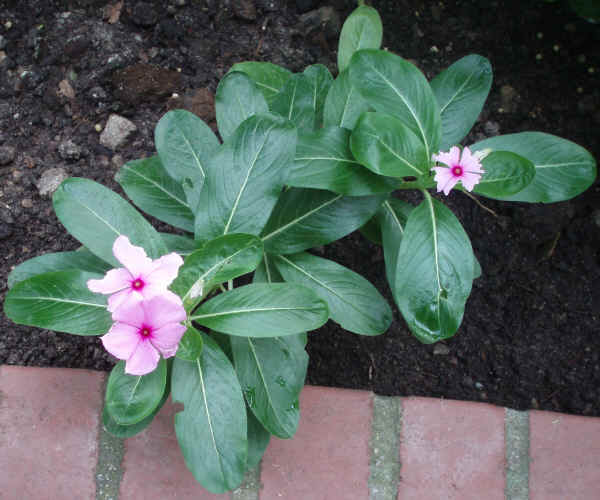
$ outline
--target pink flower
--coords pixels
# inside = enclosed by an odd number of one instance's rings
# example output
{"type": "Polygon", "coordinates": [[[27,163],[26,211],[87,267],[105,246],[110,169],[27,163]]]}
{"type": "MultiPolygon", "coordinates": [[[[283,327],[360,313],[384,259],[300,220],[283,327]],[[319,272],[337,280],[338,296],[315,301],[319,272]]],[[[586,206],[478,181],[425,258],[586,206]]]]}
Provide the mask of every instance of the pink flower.
{"type": "Polygon", "coordinates": [[[177,298],[175,294],[166,289],[177,276],[179,267],[183,264],[183,260],[177,253],[171,253],[156,260],[149,259],[142,247],[133,246],[127,236],[121,235],[113,243],[113,253],[116,258],[125,267],[113,269],[107,272],[103,279],[96,279],[88,280],[87,285],[92,292],[107,294],[112,294],[108,301],[108,311],[113,312],[120,306],[131,299],[149,298],[157,294],[168,295],[177,298]]]}
{"type": "Polygon", "coordinates": [[[472,154],[467,146],[463,149],[461,158],[460,150],[456,145],[447,152],[441,152],[432,156],[434,161],[444,164],[448,166],[437,166],[430,169],[436,171],[434,179],[437,183],[437,192],[443,191],[445,195],[448,195],[451,189],[460,181],[466,190],[471,191],[480,180],[482,175],[486,171],[482,170],[478,154],[472,154]]]}
{"type": "Polygon", "coordinates": [[[175,355],[180,340],[187,328],[180,322],[186,319],[186,313],[181,301],[174,293],[175,300],[169,296],[157,295],[147,300],[130,300],[113,312],[113,318],[115,322],[107,333],[100,338],[106,350],[119,359],[126,360],[125,373],[133,375],[144,375],[156,369],[161,354],[165,358],[175,355]]]}

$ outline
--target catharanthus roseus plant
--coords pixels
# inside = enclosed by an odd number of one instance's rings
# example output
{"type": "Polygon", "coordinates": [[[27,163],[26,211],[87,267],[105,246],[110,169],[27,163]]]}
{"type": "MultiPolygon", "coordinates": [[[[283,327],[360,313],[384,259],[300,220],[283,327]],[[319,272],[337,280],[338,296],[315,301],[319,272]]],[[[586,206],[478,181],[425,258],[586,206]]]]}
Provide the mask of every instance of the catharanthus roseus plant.
{"type": "Polygon", "coordinates": [[[299,417],[298,399],[307,372],[306,334],[331,319],[350,332],[363,335],[382,335],[392,322],[392,310],[378,290],[352,270],[308,252],[359,229],[384,248],[386,276],[396,304],[410,331],[423,342],[430,343],[453,336],[459,328],[473,281],[482,273],[466,233],[443,199],[462,189],[492,199],[547,203],[569,199],[587,189],[596,177],[596,162],[586,150],[566,140],[541,132],[525,132],[490,138],[464,147],[460,146],[479,115],[492,84],[490,62],[478,55],[465,56],[429,82],[412,63],[380,48],[383,27],[375,9],[362,5],[346,20],[340,37],[337,78],[317,63],[296,74],[267,62],[245,62],[234,65],[218,86],[215,100],[219,139],[203,121],[185,110],[172,110],[162,117],[155,130],[156,156],[126,163],[115,177],[129,198],[143,211],[181,230],[185,235],[158,233],[134,207],[114,192],[88,179],[67,178],[53,196],[54,210],[65,227],[83,246],[79,251],[42,255],[19,265],[11,274],[4,312],[16,322],[79,335],[100,335],[105,348],[120,360],[109,375],[103,419],[106,430],[120,437],[129,437],[146,428],[168,397],[184,406],[175,416],[175,431],[188,468],[208,490],[219,493],[239,486],[246,470],[258,464],[271,435],[287,439],[295,433],[299,417]],[[418,189],[423,199],[416,207],[400,199],[403,189],[418,189]]]}

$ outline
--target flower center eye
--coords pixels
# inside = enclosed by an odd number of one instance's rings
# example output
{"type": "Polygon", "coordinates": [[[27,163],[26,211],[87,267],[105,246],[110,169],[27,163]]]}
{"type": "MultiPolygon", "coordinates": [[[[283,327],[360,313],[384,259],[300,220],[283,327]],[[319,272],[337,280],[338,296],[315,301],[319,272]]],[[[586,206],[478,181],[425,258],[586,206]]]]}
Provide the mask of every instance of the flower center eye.
{"type": "Polygon", "coordinates": [[[144,286],[144,282],[140,279],[138,278],[132,282],[132,288],[136,290],[139,290],[143,288],[144,286]]]}
{"type": "Polygon", "coordinates": [[[462,175],[463,173],[463,169],[460,165],[456,165],[452,167],[452,174],[457,177],[462,175]]]}
{"type": "Polygon", "coordinates": [[[151,330],[149,327],[145,326],[143,326],[139,331],[140,335],[141,335],[144,337],[146,337],[150,335],[151,334],[151,330]]]}

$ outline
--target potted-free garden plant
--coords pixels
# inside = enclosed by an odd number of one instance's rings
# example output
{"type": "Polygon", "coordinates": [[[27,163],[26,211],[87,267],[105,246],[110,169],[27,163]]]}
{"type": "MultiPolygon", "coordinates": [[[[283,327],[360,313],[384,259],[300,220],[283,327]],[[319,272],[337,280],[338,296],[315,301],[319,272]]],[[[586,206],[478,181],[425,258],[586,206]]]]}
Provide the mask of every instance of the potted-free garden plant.
{"type": "Polygon", "coordinates": [[[299,74],[267,62],[243,62],[234,65],[217,87],[216,116],[220,140],[202,120],[187,111],[173,110],[164,115],[155,128],[156,155],[124,164],[115,177],[131,201],[144,212],[183,231],[184,235],[160,233],[127,201],[101,184],[82,178],[66,179],[52,197],[57,218],[83,246],[77,251],[43,255],[20,264],[11,272],[4,311],[14,322],[80,335],[100,335],[103,346],[120,360],[109,375],[103,418],[105,429],[119,437],[129,437],[146,428],[169,396],[184,407],[175,416],[175,431],[187,465],[202,486],[217,494],[238,487],[245,472],[259,462],[271,436],[293,437],[300,417],[298,399],[307,372],[306,335],[331,319],[350,332],[362,335],[384,334],[392,320],[392,309],[375,287],[351,270],[307,251],[358,230],[383,246],[387,279],[397,307],[411,332],[422,342],[431,343],[450,337],[458,331],[473,281],[481,272],[467,235],[457,218],[430,190],[447,195],[455,188],[493,199],[549,203],[572,198],[588,188],[596,178],[596,162],[586,150],[569,141],[541,132],[526,132],[490,138],[465,147],[458,146],[476,121],[493,81],[490,63],[479,55],[465,56],[429,82],[413,64],[381,48],[382,26],[377,10],[361,4],[344,23],[338,47],[338,74],[335,79],[324,65],[312,65],[299,74]],[[402,190],[418,190],[423,200],[416,206],[402,200],[402,190]]]}

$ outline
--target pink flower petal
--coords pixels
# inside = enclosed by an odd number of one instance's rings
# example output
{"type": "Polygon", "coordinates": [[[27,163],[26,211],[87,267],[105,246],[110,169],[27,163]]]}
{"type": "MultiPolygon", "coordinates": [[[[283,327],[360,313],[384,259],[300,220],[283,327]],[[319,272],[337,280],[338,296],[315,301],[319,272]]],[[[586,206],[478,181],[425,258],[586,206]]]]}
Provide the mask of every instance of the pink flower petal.
{"type": "Polygon", "coordinates": [[[178,344],[186,330],[186,327],[177,323],[170,323],[152,332],[151,343],[160,351],[164,358],[174,356],[178,348],[178,344]]]}
{"type": "Polygon", "coordinates": [[[475,185],[480,182],[481,175],[477,173],[465,172],[462,177],[461,181],[465,189],[469,190],[467,191],[472,191],[475,185]]]}
{"type": "Polygon", "coordinates": [[[115,241],[113,245],[113,253],[117,259],[124,265],[135,279],[141,275],[149,273],[152,269],[152,261],[146,254],[143,248],[132,245],[128,237],[124,235],[120,235],[115,241]]]}
{"type": "Polygon", "coordinates": [[[158,329],[170,323],[178,323],[186,319],[186,313],[180,298],[172,292],[168,291],[160,295],[157,295],[148,300],[146,300],[141,304],[144,307],[146,320],[153,328],[158,329]]]}
{"type": "Polygon", "coordinates": [[[457,146],[453,146],[449,152],[441,152],[438,154],[432,156],[433,160],[447,165],[450,167],[459,164],[460,150],[457,146]]]}
{"type": "Polygon", "coordinates": [[[127,297],[119,305],[112,313],[112,320],[120,322],[139,328],[148,321],[144,307],[144,301],[140,294],[134,293],[128,293],[127,297]]]}
{"type": "Polygon", "coordinates": [[[129,287],[132,276],[126,268],[116,268],[108,271],[102,279],[91,279],[87,281],[87,286],[89,290],[96,293],[111,294],[129,287]]]}
{"type": "Polygon", "coordinates": [[[140,341],[140,337],[138,333],[138,328],[124,323],[116,322],[112,326],[108,333],[100,338],[105,349],[114,356],[124,360],[129,358],[135,350],[137,345],[140,341]]]}
{"type": "Polygon", "coordinates": [[[122,290],[112,295],[108,299],[108,311],[112,313],[112,312],[116,311],[119,307],[129,299],[130,299],[133,293],[129,287],[128,289],[122,290]]]}
{"type": "Polygon", "coordinates": [[[160,357],[159,353],[150,342],[148,339],[143,339],[138,344],[131,356],[127,360],[125,366],[125,373],[132,375],[144,375],[150,373],[157,367],[160,357]]]}
{"type": "Polygon", "coordinates": [[[442,186],[438,185],[438,192],[443,191],[446,196],[450,193],[451,189],[455,186],[460,179],[457,177],[452,176],[452,177],[448,179],[446,183],[442,186]]]}
{"type": "Polygon", "coordinates": [[[152,262],[153,270],[145,276],[148,283],[159,285],[166,289],[173,281],[177,277],[179,268],[183,263],[183,259],[177,253],[170,253],[152,262]]]}
{"type": "Polygon", "coordinates": [[[479,159],[474,155],[473,155],[468,147],[465,147],[463,150],[460,163],[464,170],[470,172],[483,172],[479,159]]]}
{"type": "Polygon", "coordinates": [[[442,191],[441,190],[440,185],[444,185],[449,179],[454,177],[452,173],[450,168],[444,167],[434,167],[431,169],[436,172],[434,180],[438,185],[438,192],[442,191]]]}

